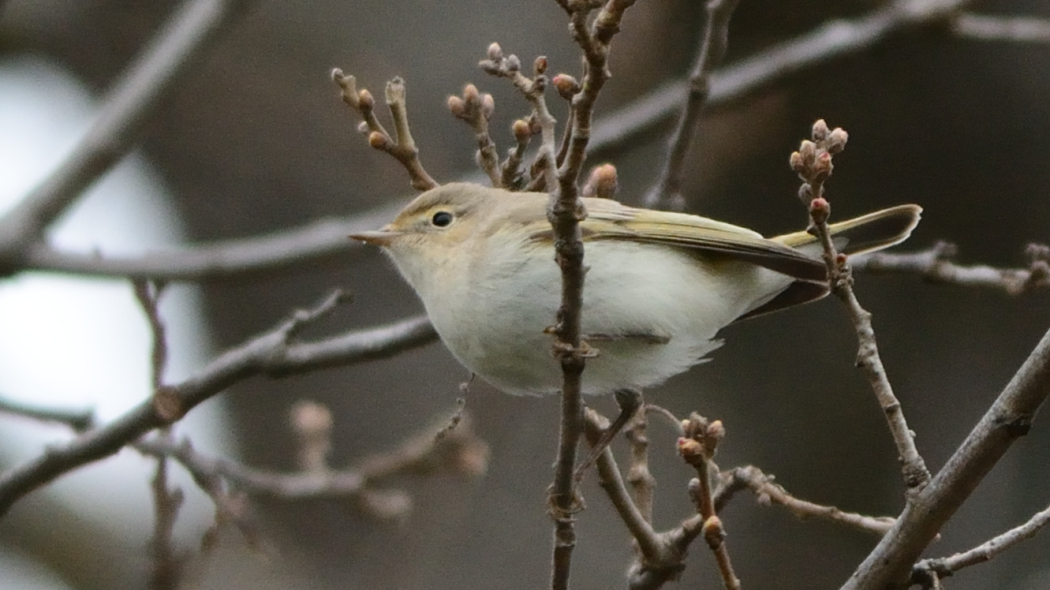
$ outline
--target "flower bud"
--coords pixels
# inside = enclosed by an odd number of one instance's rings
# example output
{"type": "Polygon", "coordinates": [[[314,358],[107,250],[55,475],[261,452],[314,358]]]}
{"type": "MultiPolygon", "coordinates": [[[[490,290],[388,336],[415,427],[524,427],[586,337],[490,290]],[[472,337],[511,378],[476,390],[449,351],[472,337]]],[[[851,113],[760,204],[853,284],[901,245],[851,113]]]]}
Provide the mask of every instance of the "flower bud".
{"type": "Polygon", "coordinates": [[[481,112],[485,119],[488,120],[493,116],[495,109],[495,104],[494,99],[491,94],[486,93],[482,95],[481,102],[481,112]]]}
{"type": "Polygon", "coordinates": [[[527,142],[532,135],[532,133],[528,122],[518,118],[512,125],[512,132],[518,144],[527,142]]]}
{"type": "Polygon", "coordinates": [[[538,56],[534,62],[534,69],[535,75],[541,75],[545,73],[548,67],[548,62],[546,56],[538,56]]]}
{"type": "Polygon", "coordinates": [[[571,100],[574,94],[578,93],[580,89],[579,82],[571,75],[561,73],[553,77],[552,82],[559,95],[566,100],[571,100]]]}
{"type": "Polygon", "coordinates": [[[829,134],[829,129],[826,123],[823,119],[819,119],[814,124],[812,128],[812,139],[817,142],[825,140],[829,134]]]}
{"type": "Polygon", "coordinates": [[[357,129],[357,131],[362,134],[367,134],[369,131],[369,127],[367,122],[363,121],[362,121],[358,124],[357,129]]]}
{"type": "Polygon", "coordinates": [[[510,72],[515,72],[520,70],[521,64],[519,58],[515,55],[512,54],[506,58],[507,70],[510,72]]]}
{"type": "Polygon", "coordinates": [[[487,58],[493,61],[497,61],[503,58],[502,48],[498,43],[494,42],[487,49],[487,58]]]}
{"type": "Polygon", "coordinates": [[[376,149],[384,149],[387,145],[388,141],[386,136],[382,133],[377,131],[372,131],[368,137],[368,141],[370,146],[376,149]]]}
{"type": "Polygon", "coordinates": [[[373,109],[375,102],[374,98],[370,92],[366,89],[361,89],[358,94],[358,100],[359,108],[364,109],[373,109]]]}
{"type": "Polygon", "coordinates": [[[472,84],[467,84],[464,88],[462,98],[467,103],[476,103],[480,98],[480,94],[476,86],[472,84]]]}
{"type": "Polygon", "coordinates": [[[463,117],[466,111],[466,105],[463,99],[453,95],[448,97],[447,106],[452,114],[457,117],[463,117]]]}
{"type": "Polygon", "coordinates": [[[840,153],[844,149],[848,139],[848,133],[841,128],[835,128],[828,136],[826,147],[829,153],[834,154],[840,153]]]}

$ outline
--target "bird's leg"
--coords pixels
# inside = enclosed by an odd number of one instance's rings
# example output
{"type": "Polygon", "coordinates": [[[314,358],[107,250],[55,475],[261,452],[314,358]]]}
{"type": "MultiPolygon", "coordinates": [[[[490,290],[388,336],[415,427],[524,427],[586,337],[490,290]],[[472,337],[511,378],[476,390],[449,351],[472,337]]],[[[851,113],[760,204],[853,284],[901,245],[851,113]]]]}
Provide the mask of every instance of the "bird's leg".
{"type": "Polygon", "coordinates": [[[614,396],[620,409],[620,413],[609,427],[605,429],[600,439],[592,446],[591,451],[585,461],[578,466],[575,472],[576,481],[582,479],[583,473],[592,466],[601,454],[621,431],[642,405],[643,400],[641,390],[627,388],[614,391],[614,396]]]}

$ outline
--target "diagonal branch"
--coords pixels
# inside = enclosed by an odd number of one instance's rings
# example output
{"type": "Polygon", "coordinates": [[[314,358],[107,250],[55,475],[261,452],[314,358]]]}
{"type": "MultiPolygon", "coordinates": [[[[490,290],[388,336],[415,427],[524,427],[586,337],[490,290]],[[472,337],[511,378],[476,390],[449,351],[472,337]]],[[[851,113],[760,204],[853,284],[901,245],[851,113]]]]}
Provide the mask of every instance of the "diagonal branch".
{"type": "Polygon", "coordinates": [[[257,2],[253,0],[186,0],[110,91],[94,124],[66,159],[37,187],[0,220],[0,271],[20,266],[26,247],[40,239],[44,229],[68,207],[90,185],[124,157],[146,124],[173,94],[176,87],[195,72],[195,68],[233,25],[257,2]]]}
{"type": "Polygon", "coordinates": [[[291,341],[301,328],[331,310],[343,297],[337,292],[314,309],[300,312],[281,325],[225,352],[194,375],[180,383],[166,386],[155,392],[153,397],[105,426],[88,432],[66,445],[50,448],[37,458],[0,474],[0,516],[4,515],[18,499],[69,471],[113,454],[151,430],[173,423],[194,407],[238,382],[255,375],[278,377],[302,373],[324,367],[344,366],[390,356],[435,341],[436,335],[425,317],[416,317],[385,326],[348,333],[318,341],[302,343],[291,341]]]}
{"type": "Polygon", "coordinates": [[[1027,433],[1037,412],[1050,394],[1050,332],[1049,330],[979,422],[944,466],[921,492],[911,498],[894,525],[843,586],[843,590],[906,588],[912,571],[912,566],[941,529],[1016,440],[1027,433]]]}
{"type": "Polygon", "coordinates": [[[706,4],[706,20],[696,61],[690,75],[685,106],[681,111],[676,127],[668,141],[668,155],[654,185],[642,201],[645,207],[681,211],[685,209],[685,201],[681,191],[681,185],[685,156],[695,134],[700,115],[711,89],[711,76],[714,69],[721,62],[727,48],[729,19],[740,0],[708,0],[706,4]]]}

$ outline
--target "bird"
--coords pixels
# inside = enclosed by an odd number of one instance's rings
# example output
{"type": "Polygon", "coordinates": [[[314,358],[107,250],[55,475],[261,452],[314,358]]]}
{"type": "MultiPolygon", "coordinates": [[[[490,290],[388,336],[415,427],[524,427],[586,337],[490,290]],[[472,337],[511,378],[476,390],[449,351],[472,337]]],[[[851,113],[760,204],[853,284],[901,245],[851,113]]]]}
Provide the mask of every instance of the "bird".
{"type": "MultiPolygon", "coordinates": [[[[701,362],[723,343],[718,332],[734,323],[820,299],[831,291],[818,239],[805,231],[765,238],[753,230],[695,215],[630,207],[610,198],[581,198],[587,216],[580,222],[586,271],[583,292],[581,338],[598,351],[582,374],[581,390],[586,396],[651,388],[701,362]]],[[[554,261],[553,231],[546,215],[547,193],[515,192],[469,183],[449,183],[422,193],[404,207],[392,222],[380,229],[352,234],[352,238],[381,247],[420,299],[438,335],[456,359],[470,371],[506,393],[521,395],[558,394],[563,380],[560,364],[554,361],[549,330],[561,301],[560,269],[554,261]]],[[[830,232],[839,251],[848,255],[879,250],[905,241],[917,225],[922,209],[909,203],[830,225],[830,232]]]]}

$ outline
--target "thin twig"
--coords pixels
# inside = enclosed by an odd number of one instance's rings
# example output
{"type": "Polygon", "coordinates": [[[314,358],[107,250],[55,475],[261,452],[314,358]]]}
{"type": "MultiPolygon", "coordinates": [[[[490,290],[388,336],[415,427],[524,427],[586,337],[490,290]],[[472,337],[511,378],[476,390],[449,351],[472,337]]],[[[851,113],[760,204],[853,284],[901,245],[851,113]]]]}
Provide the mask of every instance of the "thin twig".
{"type": "Polygon", "coordinates": [[[957,553],[948,557],[922,560],[913,567],[912,579],[917,583],[934,573],[938,579],[950,576],[961,569],[981,563],[987,562],[1021,542],[1032,538],[1050,523],[1050,506],[1032,516],[1028,521],[985,542],[964,552],[957,553]]]}
{"type": "Polygon", "coordinates": [[[46,227],[55,219],[97,179],[119,161],[130,149],[147,123],[175,93],[176,88],[197,71],[196,67],[242,16],[258,2],[251,0],[187,0],[180,6],[109,91],[95,122],[73,150],[43,182],[0,219],[0,268],[20,267],[28,246],[41,238],[46,227]]]}
{"type": "MultiPolygon", "coordinates": [[[[410,437],[393,450],[364,458],[354,466],[343,469],[306,470],[286,473],[256,469],[225,458],[212,456],[196,450],[188,440],[177,442],[152,437],[136,443],[136,449],[153,456],[173,458],[198,478],[212,479],[217,478],[250,495],[290,501],[308,499],[358,499],[357,506],[366,510],[371,507],[363,502],[363,494],[380,492],[379,483],[399,475],[432,473],[436,470],[450,470],[475,477],[485,471],[488,459],[488,446],[472,432],[468,419],[465,424],[436,438],[434,427],[429,427],[410,437]]],[[[372,512],[374,516],[397,517],[404,514],[372,512]]]]}
{"type": "Polygon", "coordinates": [[[627,437],[630,442],[630,460],[627,479],[634,493],[634,500],[646,521],[652,523],[654,492],[656,482],[649,468],[649,441],[647,433],[648,421],[648,407],[644,405],[636,411],[631,421],[624,430],[627,437]]]}
{"type": "MultiPolygon", "coordinates": [[[[150,544],[151,570],[150,582],[152,590],[176,590],[180,585],[184,559],[178,553],[173,536],[175,523],[184,499],[182,491],[178,488],[168,488],[168,463],[166,457],[158,457],[151,488],[153,498],[155,519],[153,536],[150,544]]],[[[152,347],[151,356],[151,391],[160,397],[163,390],[163,375],[168,359],[168,351],[165,325],[160,316],[159,303],[164,287],[163,283],[156,283],[145,280],[132,280],[133,288],[136,299],[146,318],[150,329],[152,347]]],[[[172,433],[169,426],[158,431],[158,438],[171,439],[172,433]]],[[[156,399],[156,403],[163,403],[163,399],[156,399]]]]}
{"type": "Polygon", "coordinates": [[[668,141],[668,155],[663,159],[664,164],[653,186],[643,200],[645,207],[681,211],[686,208],[681,186],[685,156],[695,134],[701,112],[710,92],[712,71],[722,62],[728,42],[728,26],[732,14],[740,0],[707,0],[705,5],[706,15],[705,28],[701,35],[700,47],[690,76],[686,100],[675,128],[668,141]]]}
{"type": "Polygon", "coordinates": [[[939,242],[931,248],[919,252],[905,253],[875,252],[851,257],[849,261],[854,272],[865,272],[875,274],[916,274],[933,283],[953,284],[960,286],[1001,289],[1012,296],[1050,287],[1050,275],[1045,246],[1030,245],[1027,253],[1030,260],[1029,268],[997,268],[985,265],[960,265],[952,261],[957,252],[956,245],[945,242],[939,242]]]}
{"type": "Polygon", "coordinates": [[[22,402],[0,396],[0,413],[14,416],[18,416],[38,421],[56,423],[65,425],[78,432],[85,431],[95,426],[94,410],[90,409],[79,409],[49,408],[22,402]]]}
{"type": "Polygon", "coordinates": [[[419,151],[411,134],[407,113],[405,84],[401,78],[397,77],[387,82],[385,89],[385,100],[394,123],[395,137],[390,135],[374,115],[375,99],[367,89],[357,90],[355,76],[345,74],[336,67],[331,73],[332,80],[340,86],[343,101],[356,110],[363,119],[363,130],[368,132],[368,142],[373,148],[381,150],[394,157],[406,170],[410,176],[411,186],[417,190],[424,191],[437,187],[438,183],[426,172],[419,159],[419,151]]]}
{"type": "Polygon", "coordinates": [[[805,140],[798,151],[791,155],[791,165],[804,182],[798,195],[809,208],[812,229],[822,243],[829,284],[833,292],[844,304],[855,330],[858,343],[857,366],[863,369],[886,419],[900,457],[902,474],[909,498],[919,492],[929,482],[930,474],[915,445],[914,435],[908,427],[900,402],[894,394],[879,353],[870,313],[861,307],[852,288],[853,279],[845,256],[838,253],[831,237],[827,222],[831,208],[824,196],[824,184],[833,171],[832,155],[844,150],[848,135],[840,127],[830,131],[822,119],[814,124],[812,133],[813,141],[805,140]]]}
{"type": "Polygon", "coordinates": [[[719,485],[713,495],[716,509],[721,509],[738,490],[749,489],[756,497],[759,504],[766,505],[775,504],[783,506],[800,519],[818,518],[843,524],[864,532],[882,536],[890,529],[895,519],[888,517],[875,517],[854,513],[845,512],[835,507],[817,504],[794,497],[774,481],[774,477],[766,474],[753,465],[731,469],[721,473],[719,485]]]}
{"type": "Polygon", "coordinates": [[[717,514],[710,483],[711,477],[710,463],[725,432],[720,420],[709,422],[694,412],[684,426],[685,434],[678,442],[678,451],[683,460],[697,471],[697,477],[690,482],[690,494],[696,505],[702,524],[702,532],[707,543],[715,557],[723,583],[727,590],[739,590],[742,584],[734,572],[725,542],[725,531],[717,514]]]}
{"type": "Polygon", "coordinates": [[[1050,332],[1049,330],[979,422],[944,466],[924,489],[910,499],[895,524],[844,585],[843,590],[906,588],[910,578],[912,566],[941,529],[1000,459],[1016,439],[1027,433],[1037,412],[1050,393],[1050,332]]]}
{"type": "Polygon", "coordinates": [[[989,41],[1001,41],[1050,43],[1050,19],[1021,16],[1002,16],[980,15],[969,13],[963,13],[952,19],[951,26],[952,32],[960,36],[989,41]]]}
{"type": "MultiPolygon", "coordinates": [[[[555,525],[551,586],[553,590],[568,589],[572,552],[575,545],[575,530],[572,515],[575,504],[575,465],[578,442],[583,430],[583,406],[581,394],[581,379],[586,359],[591,353],[581,339],[581,316],[584,280],[584,250],[580,222],[587,216],[578,192],[578,178],[585,158],[594,104],[609,74],[607,63],[610,41],[618,30],[624,12],[634,0],[607,0],[589,28],[586,22],[594,4],[557,0],[569,14],[573,38],[583,51],[587,65],[586,78],[572,102],[572,137],[565,161],[557,170],[557,184],[546,182],[550,197],[546,215],[554,230],[555,258],[561,273],[561,300],[552,332],[556,337],[555,354],[561,365],[563,376],[561,418],[558,451],[551,494],[551,512],[555,525]]],[[[553,134],[544,129],[544,147],[549,150],[553,147],[553,134]]],[[[553,167],[553,152],[548,151],[548,180],[553,167]]]]}
{"type": "MultiPolygon", "coordinates": [[[[162,252],[129,257],[103,257],[59,251],[41,242],[24,244],[17,256],[1,263],[10,273],[29,268],[92,275],[144,277],[168,280],[190,280],[228,278],[265,271],[278,270],[342,253],[362,251],[344,237],[350,233],[376,227],[394,216],[401,207],[392,205],[374,212],[375,221],[321,221],[259,238],[222,241],[169,252],[162,252]]],[[[719,107],[759,91],[789,76],[838,58],[865,50],[899,30],[943,19],[973,0],[912,0],[888,4],[858,19],[832,21],[811,32],[771,48],[713,73],[707,104],[709,108],[719,107]]],[[[638,136],[681,110],[681,96],[688,92],[688,81],[671,82],[596,122],[590,134],[589,151],[591,156],[600,156],[627,146],[638,136]]],[[[541,183],[530,190],[545,190],[541,183]]],[[[123,107],[114,112],[131,113],[123,107]]]]}
{"type": "Polygon", "coordinates": [[[189,410],[240,381],[258,374],[276,377],[298,374],[324,367],[344,366],[390,356],[435,341],[436,335],[425,317],[418,317],[367,330],[355,331],[313,342],[296,342],[290,341],[300,329],[334,307],[342,297],[337,293],[312,310],[302,312],[271,331],[264,333],[221,355],[194,375],[180,383],[164,387],[150,400],[139,405],[104,427],[89,432],[64,446],[51,447],[38,457],[0,474],[0,516],[4,515],[18,499],[69,471],[113,454],[151,430],[177,421],[189,410]]]}
{"type": "MultiPolygon", "coordinates": [[[[791,76],[831,61],[869,49],[901,30],[918,27],[950,18],[973,0],[899,0],[885,3],[857,19],[837,19],[826,22],[812,31],[771,47],[713,73],[707,104],[708,108],[720,107],[748,95],[756,93],[791,76]]],[[[607,115],[591,132],[590,156],[595,157],[630,146],[638,135],[680,112],[682,98],[688,91],[688,80],[680,80],[666,84],[624,107],[607,115]]]]}
{"type": "Polygon", "coordinates": [[[467,84],[461,96],[450,96],[447,103],[450,111],[455,117],[468,123],[473,129],[478,147],[476,155],[476,162],[481,169],[488,177],[493,188],[502,188],[503,184],[499,166],[498,151],[489,133],[489,121],[494,114],[495,104],[492,95],[487,93],[481,94],[473,84],[467,84]]]}
{"type": "Polygon", "coordinates": [[[321,219],[302,227],[249,238],[225,240],[183,247],[175,250],[152,252],[128,256],[60,251],[42,242],[33,245],[27,252],[22,269],[42,270],[91,276],[129,277],[167,281],[200,281],[251,278],[261,274],[283,271],[323,259],[337,259],[344,265],[350,256],[370,252],[357,242],[346,237],[350,234],[374,228],[385,223],[399,212],[403,204],[391,203],[348,218],[321,219]]]}
{"type": "MultiPolygon", "coordinates": [[[[488,48],[487,57],[479,62],[479,67],[488,74],[499,77],[507,78],[531,105],[533,110],[531,119],[540,130],[541,138],[540,146],[532,167],[533,178],[527,190],[551,190],[555,185],[555,127],[556,121],[548,109],[544,95],[548,80],[546,75],[547,61],[543,56],[535,58],[533,66],[533,78],[529,78],[521,73],[521,61],[516,55],[504,55],[499,43],[493,43],[488,48]]],[[[515,129],[516,138],[524,133],[515,129]]]]}

